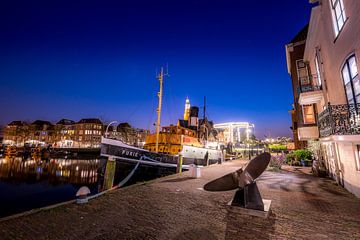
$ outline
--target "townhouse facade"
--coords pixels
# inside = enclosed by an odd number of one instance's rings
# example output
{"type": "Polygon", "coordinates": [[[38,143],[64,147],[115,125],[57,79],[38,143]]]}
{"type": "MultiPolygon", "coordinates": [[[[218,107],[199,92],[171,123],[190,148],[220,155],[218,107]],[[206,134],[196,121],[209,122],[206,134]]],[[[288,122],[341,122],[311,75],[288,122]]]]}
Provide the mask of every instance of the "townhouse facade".
{"type": "Polygon", "coordinates": [[[75,121],[68,119],[62,119],[56,123],[55,126],[55,134],[56,138],[55,140],[54,147],[66,148],[73,147],[75,144],[76,139],[75,136],[76,129],[75,125],[75,121]]]}
{"type": "Polygon", "coordinates": [[[302,133],[305,129],[305,131],[310,127],[312,127],[316,124],[314,114],[312,115],[309,114],[313,108],[305,108],[300,105],[298,101],[301,92],[304,92],[311,89],[313,78],[308,72],[308,67],[303,60],[308,28],[307,24],[286,46],[286,56],[288,72],[291,76],[294,101],[292,108],[289,112],[291,113],[292,124],[291,129],[293,134],[294,144],[295,149],[303,149],[307,147],[307,135],[302,133]]]}
{"type": "Polygon", "coordinates": [[[308,112],[316,118],[316,126],[309,127],[302,131],[298,131],[299,135],[316,146],[315,151],[318,159],[323,162],[329,175],[349,191],[360,197],[360,80],[359,76],[360,46],[360,1],[356,0],[310,0],[318,5],[312,8],[303,58],[309,76],[314,76],[310,83],[311,87],[306,91],[300,92],[298,102],[303,109],[314,108],[308,112]]]}
{"type": "Polygon", "coordinates": [[[121,123],[116,126],[110,126],[104,125],[98,118],[86,118],[77,122],[67,119],[62,119],[55,124],[48,121],[41,120],[37,120],[31,123],[27,123],[22,121],[13,121],[4,127],[4,138],[2,142],[3,144],[21,147],[25,145],[31,145],[35,146],[42,145],[51,146],[54,148],[100,148],[101,138],[108,127],[107,137],[119,139],[130,145],[141,147],[144,145],[145,139],[149,132],[150,131],[132,127],[127,123],[121,123]]]}
{"type": "Polygon", "coordinates": [[[27,136],[29,131],[29,127],[25,122],[21,121],[13,121],[7,125],[3,128],[3,139],[2,143],[6,145],[23,146],[26,140],[27,140],[27,136]]]}
{"type": "Polygon", "coordinates": [[[95,118],[88,118],[86,119],[82,119],[75,124],[75,140],[74,147],[83,148],[98,148],[100,147],[101,137],[102,136],[104,132],[104,128],[103,124],[99,119],[95,118]]]}

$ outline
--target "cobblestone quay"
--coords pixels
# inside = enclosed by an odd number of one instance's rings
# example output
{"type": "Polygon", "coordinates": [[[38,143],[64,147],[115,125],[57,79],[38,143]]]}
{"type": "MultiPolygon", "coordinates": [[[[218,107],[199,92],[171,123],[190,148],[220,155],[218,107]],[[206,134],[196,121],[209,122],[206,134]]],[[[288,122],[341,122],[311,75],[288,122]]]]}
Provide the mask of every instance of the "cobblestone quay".
{"type": "Polygon", "coordinates": [[[0,239],[131,239],[287,239],[360,239],[360,200],[336,185],[331,180],[314,177],[308,174],[291,171],[272,172],[266,171],[257,182],[264,199],[272,199],[271,212],[267,219],[242,215],[227,210],[226,204],[233,196],[235,192],[205,192],[201,187],[208,181],[238,169],[244,162],[234,161],[203,169],[201,179],[190,179],[186,173],[172,176],[114,191],[91,201],[85,205],[70,204],[41,212],[0,222],[0,239]]]}

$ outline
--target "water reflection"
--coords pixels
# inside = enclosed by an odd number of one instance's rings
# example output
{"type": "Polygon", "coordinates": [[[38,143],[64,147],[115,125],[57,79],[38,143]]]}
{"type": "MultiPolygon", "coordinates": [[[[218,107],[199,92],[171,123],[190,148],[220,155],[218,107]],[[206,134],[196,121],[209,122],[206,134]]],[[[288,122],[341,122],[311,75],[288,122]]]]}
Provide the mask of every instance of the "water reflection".
{"type": "MultiPolygon", "coordinates": [[[[92,156],[97,159],[78,159],[52,158],[48,160],[34,157],[26,159],[24,157],[0,158],[0,217],[6,216],[70,200],[75,198],[76,193],[81,186],[87,186],[93,194],[109,189],[123,180],[134,168],[133,164],[102,159],[97,156],[92,156]]],[[[162,176],[168,175],[174,173],[174,170],[157,168],[158,167],[140,166],[125,186],[133,184],[137,182],[146,181],[162,176]]]]}
{"type": "Polygon", "coordinates": [[[82,186],[90,187],[91,195],[103,190],[103,173],[105,170],[106,159],[77,159],[55,158],[46,160],[39,158],[31,158],[25,159],[22,157],[14,157],[0,159],[0,207],[0,217],[2,217],[21,212],[54,204],[74,199],[77,191],[82,186]]]}
{"type": "Polygon", "coordinates": [[[30,182],[47,180],[51,184],[55,185],[61,183],[68,183],[78,185],[85,185],[97,183],[99,170],[103,164],[101,160],[97,159],[86,159],[82,160],[64,159],[50,159],[52,160],[31,159],[23,160],[20,156],[15,158],[7,159],[0,159],[0,181],[23,182],[30,182]]]}

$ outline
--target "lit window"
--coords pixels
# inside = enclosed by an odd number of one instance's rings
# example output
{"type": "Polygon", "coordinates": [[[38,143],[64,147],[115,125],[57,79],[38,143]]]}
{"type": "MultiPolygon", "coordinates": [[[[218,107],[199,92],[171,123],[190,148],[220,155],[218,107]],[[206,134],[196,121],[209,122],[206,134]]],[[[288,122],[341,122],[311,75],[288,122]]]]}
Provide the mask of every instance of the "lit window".
{"type": "Polygon", "coordinates": [[[315,118],[314,109],[313,105],[304,105],[302,106],[303,108],[303,112],[304,124],[314,124],[315,122],[315,118]]]}
{"type": "Polygon", "coordinates": [[[349,104],[353,104],[360,103],[360,81],[358,73],[357,65],[355,57],[355,55],[351,55],[346,61],[343,67],[342,72],[343,81],[344,81],[345,90],[347,98],[349,104]]]}
{"type": "Polygon", "coordinates": [[[329,0],[331,1],[332,13],[333,22],[335,33],[336,37],[337,36],[343,27],[346,20],[345,10],[344,7],[343,0],[329,0]]]}

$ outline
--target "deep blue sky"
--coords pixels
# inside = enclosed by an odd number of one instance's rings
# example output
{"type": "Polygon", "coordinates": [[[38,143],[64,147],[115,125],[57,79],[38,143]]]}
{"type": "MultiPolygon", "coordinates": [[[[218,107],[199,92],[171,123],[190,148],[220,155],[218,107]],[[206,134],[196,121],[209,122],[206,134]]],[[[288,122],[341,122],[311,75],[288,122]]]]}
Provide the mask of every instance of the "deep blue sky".
{"type": "Polygon", "coordinates": [[[0,124],[5,124],[13,120],[28,120],[43,119],[55,121],[65,117],[76,120],[86,117],[99,117],[103,120],[127,121],[135,127],[149,128],[155,120],[156,96],[158,85],[155,74],[161,65],[168,64],[170,76],[165,79],[164,88],[163,124],[174,123],[182,116],[185,98],[189,96],[192,105],[203,106],[203,96],[207,95],[207,106],[209,117],[216,122],[231,121],[250,121],[256,125],[255,134],[261,138],[270,131],[271,136],[290,135],[290,110],[292,102],[291,82],[287,73],[284,46],[308,21],[311,7],[307,0],[251,1],[228,0],[210,1],[197,0],[187,1],[154,1],[150,0],[108,1],[27,1],[0,1],[0,124]]]}

